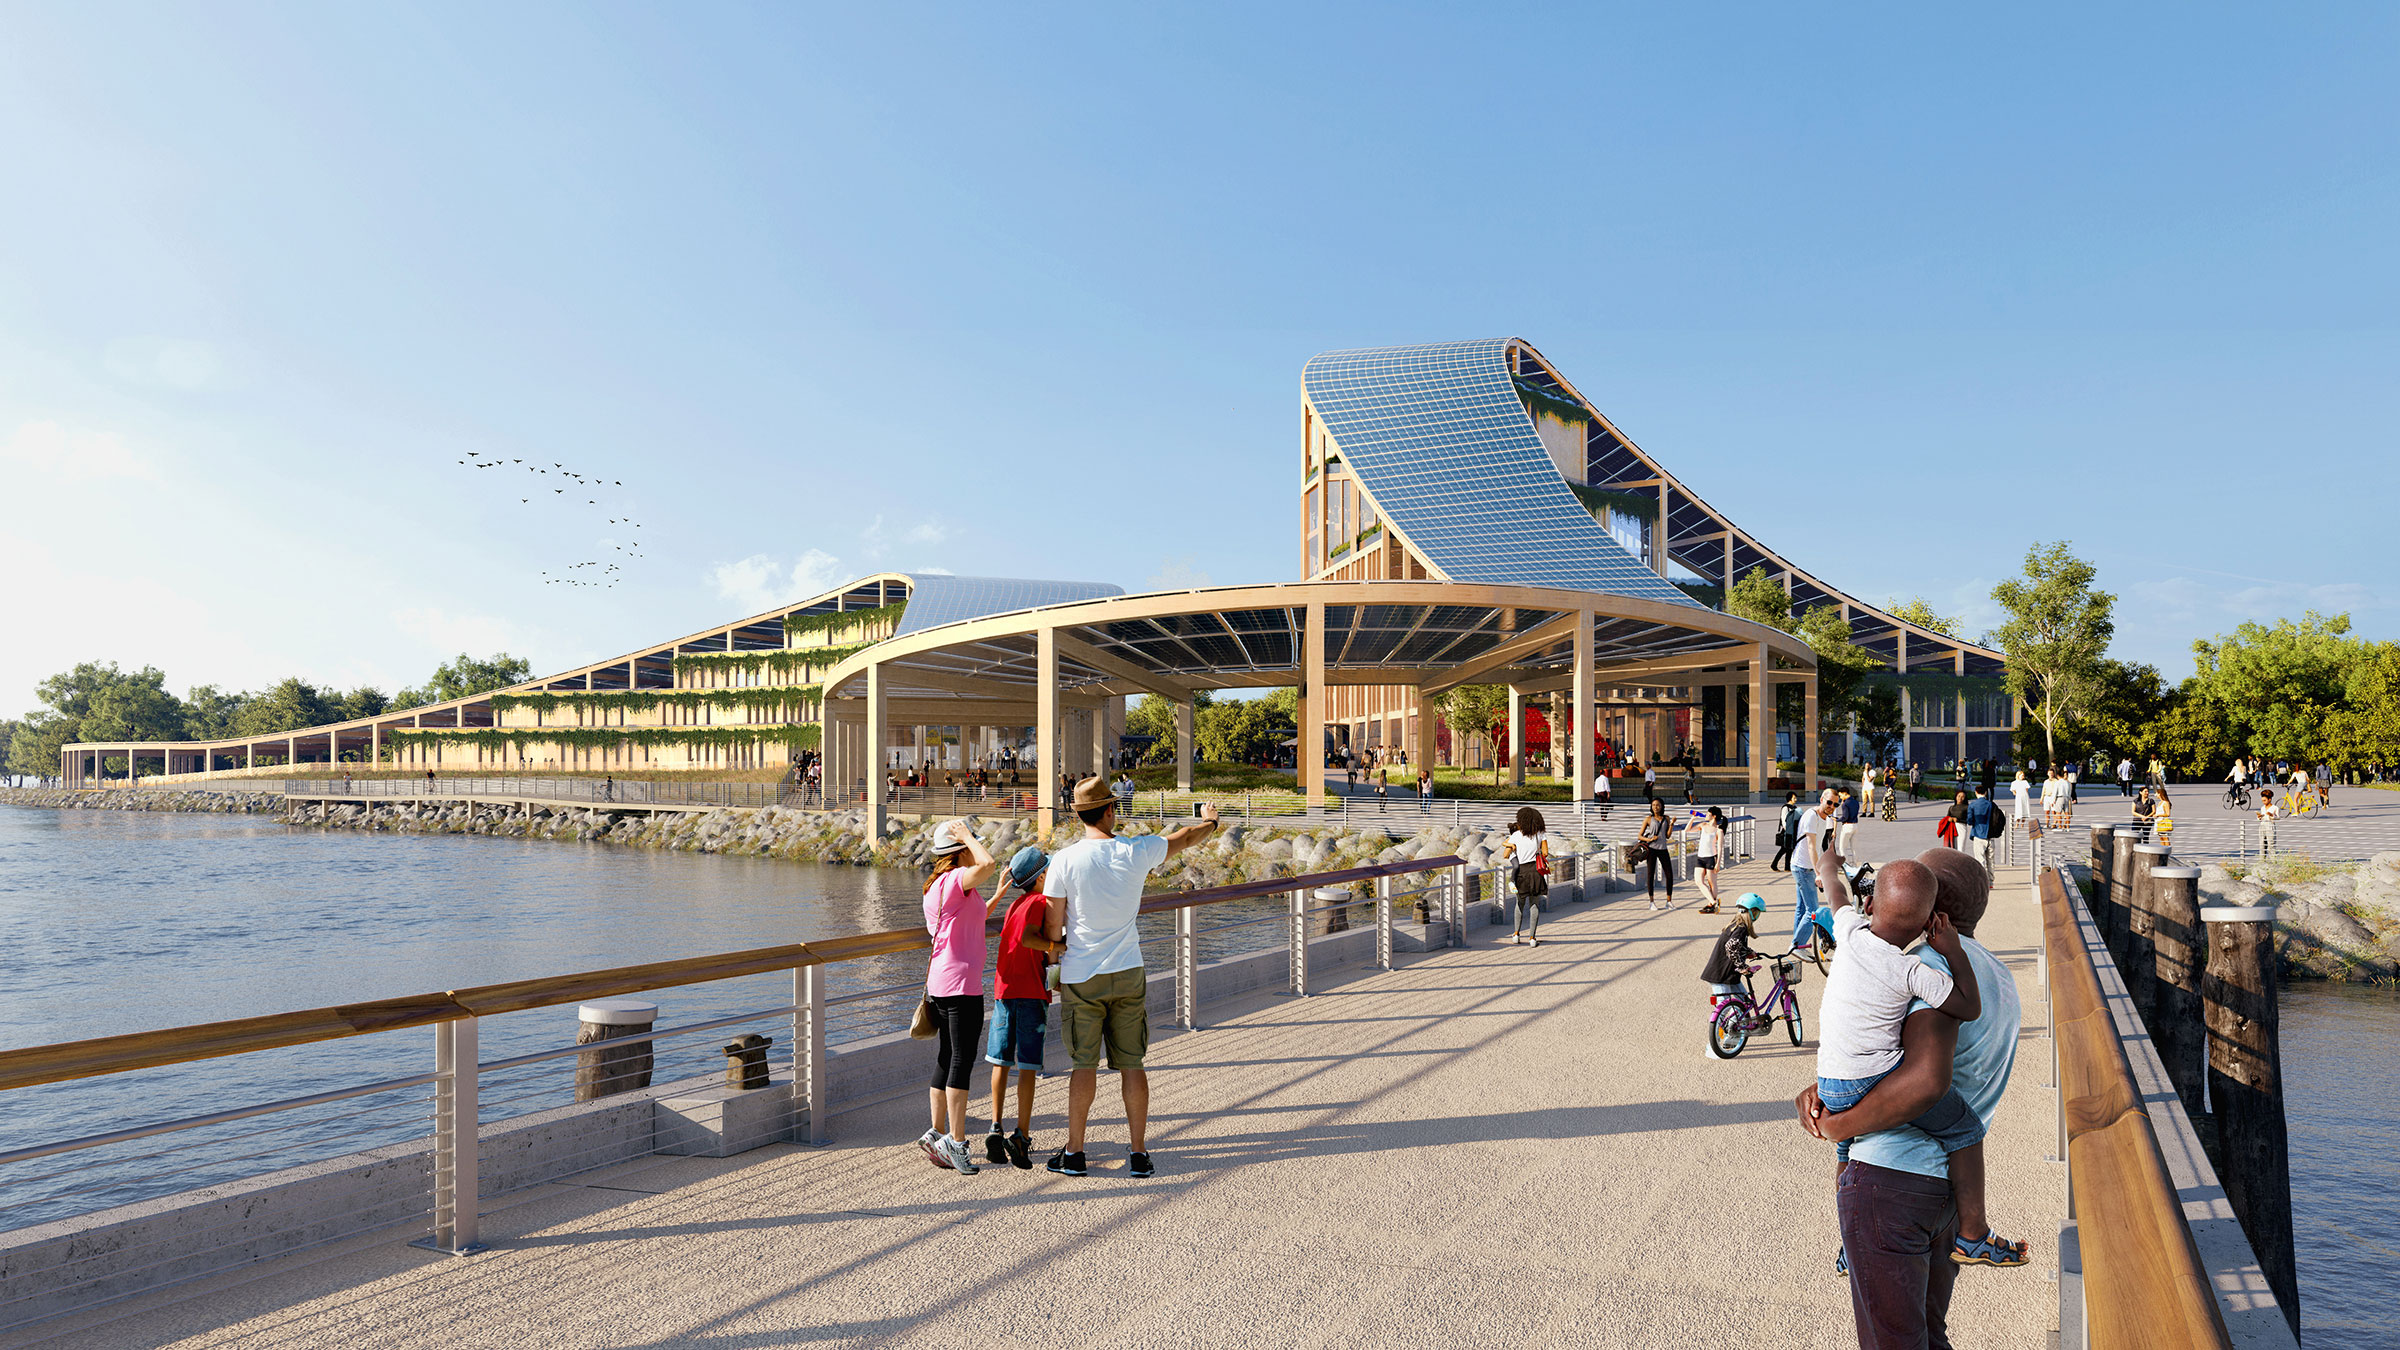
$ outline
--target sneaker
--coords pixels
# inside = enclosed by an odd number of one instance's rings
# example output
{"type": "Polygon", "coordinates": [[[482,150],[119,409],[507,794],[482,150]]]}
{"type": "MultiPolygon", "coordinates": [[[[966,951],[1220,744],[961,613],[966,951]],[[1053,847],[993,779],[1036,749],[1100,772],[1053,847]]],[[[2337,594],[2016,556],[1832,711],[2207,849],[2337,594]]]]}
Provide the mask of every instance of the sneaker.
{"type": "Polygon", "coordinates": [[[1030,1170],[1033,1165],[1030,1155],[1030,1138],[1024,1131],[1020,1130],[1013,1133],[1006,1141],[1007,1160],[1018,1170],[1030,1170]]]}
{"type": "Polygon", "coordinates": [[[1846,1247],[1837,1247],[1837,1252],[1834,1262],[1834,1273],[1838,1276],[1847,1279],[1849,1272],[1849,1268],[1846,1256],[1846,1247]]]}
{"type": "Polygon", "coordinates": [[[1155,1170],[1150,1155],[1146,1152],[1132,1152],[1129,1159],[1129,1174],[1135,1178],[1148,1178],[1154,1176],[1155,1170]]]}
{"type": "Polygon", "coordinates": [[[1069,1152],[1063,1148],[1051,1156],[1046,1165],[1047,1170],[1053,1173],[1070,1176],[1082,1176],[1086,1174],[1085,1156],[1081,1151],[1069,1152]]]}
{"type": "Polygon", "coordinates": [[[937,1145],[947,1160],[948,1166],[963,1175],[977,1174],[980,1169],[974,1161],[969,1148],[964,1141],[949,1138],[945,1135],[937,1145]]]}
{"type": "Polygon", "coordinates": [[[921,1135],[917,1143],[931,1164],[940,1167],[947,1168],[951,1165],[940,1146],[944,1136],[940,1130],[930,1129],[921,1135]]]}
{"type": "Polygon", "coordinates": [[[986,1159],[996,1166],[1010,1162],[1008,1143],[1002,1132],[996,1127],[987,1135],[984,1143],[986,1159]]]}

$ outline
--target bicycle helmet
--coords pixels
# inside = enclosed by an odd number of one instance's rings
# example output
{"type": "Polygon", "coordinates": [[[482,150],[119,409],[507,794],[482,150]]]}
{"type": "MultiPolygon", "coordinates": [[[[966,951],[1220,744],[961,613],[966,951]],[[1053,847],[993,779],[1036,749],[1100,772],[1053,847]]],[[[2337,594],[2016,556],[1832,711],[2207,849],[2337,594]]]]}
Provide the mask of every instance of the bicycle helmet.
{"type": "Polygon", "coordinates": [[[1765,905],[1763,898],[1755,892],[1743,894],[1735,903],[1737,908],[1748,911],[1754,914],[1763,913],[1765,905]]]}

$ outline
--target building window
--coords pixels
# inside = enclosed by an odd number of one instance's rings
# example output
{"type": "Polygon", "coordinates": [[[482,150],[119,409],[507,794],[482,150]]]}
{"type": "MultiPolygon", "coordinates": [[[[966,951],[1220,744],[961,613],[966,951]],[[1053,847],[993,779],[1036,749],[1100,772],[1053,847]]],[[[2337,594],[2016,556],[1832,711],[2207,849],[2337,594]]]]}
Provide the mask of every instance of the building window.
{"type": "Polygon", "coordinates": [[[1323,567],[1321,516],[1321,490],[1317,487],[1310,487],[1305,494],[1304,519],[1306,542],[1306,575],[1313,576],[1323,567]]]}

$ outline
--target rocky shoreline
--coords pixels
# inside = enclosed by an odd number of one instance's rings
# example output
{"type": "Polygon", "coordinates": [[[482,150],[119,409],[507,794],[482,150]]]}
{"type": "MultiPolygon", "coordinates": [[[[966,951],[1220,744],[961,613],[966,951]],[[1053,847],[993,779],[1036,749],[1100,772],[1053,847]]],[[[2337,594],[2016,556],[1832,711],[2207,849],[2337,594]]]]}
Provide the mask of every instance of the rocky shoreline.
{"type": "Polygon", "coordinates": [[[2233,870],[2212,862],[2202,867],[2199,888],[2201,903],[2243,906],[2271,903],[2278,905],[2276,945],[2282,977],[2400,987],[2400,852],[2384,852],[2356,864],[2319,865],[2302,858],[2280,859],[2268,865],[2233,870]]]}
{"type": "MultiPolygon", "coordinates": [[[[869,838],[863,809],[823,814],[775,807],[651,813],[595,808],[512,807],[401,798],[358,803],[309,804],[286,816],[294,827],[602,842],[636,847],[841,864],[921,868],[929,863],[927,820],[888,820],[882,838],[869,838]]],[[[1236,821],[1207,843],[1183,854],[1157,879],[1163,889],[1180,890],[1267,880],[1430,856],[1458,855],[1475,868],[1490,867],[1503,844],[1502,834],[1437,825],[1400,837],[1374,827],[1310,825],[1273,826],[1236,821]]],[[[0,788],[0,803],[59,808],[180,812],[283,813],[279,794],[169,790],[101,793],[0,788]]],[[[1046,839],[1030,819],[977,820],[977,834],[1002,858],[1029,843],[1061,847],[1081,834],[1073,822],[1053,828],[1046,839]]],[[[1597,838],[1553,832],[1554,849],[1597,853],[1604,845],[1597,838]]],[[[1128,834],[1151,833],[1151,826],[1129,824],[1128,834]]]]}

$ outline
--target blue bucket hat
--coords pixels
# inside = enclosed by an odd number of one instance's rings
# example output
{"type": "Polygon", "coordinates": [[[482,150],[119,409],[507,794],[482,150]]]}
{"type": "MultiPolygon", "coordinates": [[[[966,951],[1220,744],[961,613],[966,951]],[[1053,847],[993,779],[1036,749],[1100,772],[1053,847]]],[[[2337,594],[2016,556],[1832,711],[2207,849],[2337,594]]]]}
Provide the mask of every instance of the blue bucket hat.
{"type": "Polygon", "coordinates": [[[1032,882],[1046,871],[1050,861],[1049,855],[1037,846],[1028,845],[1013,855],[1008,865],[1008,876],[1011,883],[1020,889],[1029,889],[1032,882]]]}

